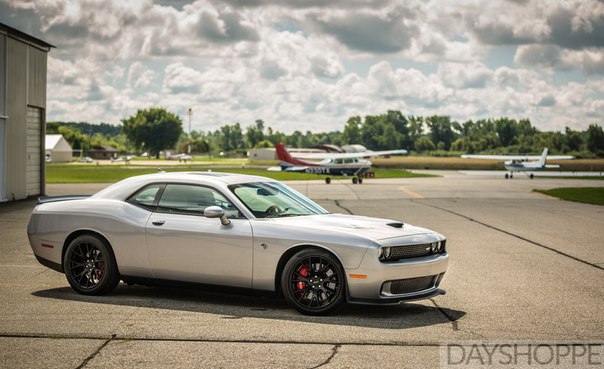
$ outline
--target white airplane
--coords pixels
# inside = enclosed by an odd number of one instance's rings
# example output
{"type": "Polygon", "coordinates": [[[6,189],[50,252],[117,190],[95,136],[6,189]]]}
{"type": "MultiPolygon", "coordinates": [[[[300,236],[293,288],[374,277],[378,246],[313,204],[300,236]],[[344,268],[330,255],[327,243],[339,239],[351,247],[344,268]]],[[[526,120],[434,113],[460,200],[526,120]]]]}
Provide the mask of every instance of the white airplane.
{"type": "MultiPolygon", "coordinates": [[[[270,171],[284,171],[309,173],[321,175],[352,176],[352,180],[353,184],[362,183],[362,175],[368,171],[371,166],[371,162],[361,158],[400,154],[407,154],[406,150],[371,151],[355,153],[289,153],[286,149],[283,143],[275,145],[277,155],[280,160],[280,167],[271,167],[267,169],[270,171]],[[306,160],[304,159],[313,159],[321,161],[306,160]]],[[[325,181],[328,185],[332,180],[328,176],[325,181]]]]}
{"type": "Polygon", "coordinates": [[[171,154],[166,157],[167,160],[177,160],[180,162],[184,161],[185,163],[190,160],[192,160],[192,156],[187,154],[182,153],[180,154],[173,155],[171,154]]]}
{"type": "MultiPolygon", "coordinates": [[[[487,159],[504,161],[505,168],[511,172],[505,174],[505,178],[513,178],[513,171],[519,172],[534,171],[552,168],[559,168],[559,165],[546,164],[546,159],[555,160],[567,160],[574,159],[574,156],[548,156],[548,148],[544,148],[541,156],[526,156],[518,155],[520,156],[500,155],[462,155],[461,158],[487,159]]],[[[535,176],[531,172],[528,176],[532,179],[535,176]]]]}

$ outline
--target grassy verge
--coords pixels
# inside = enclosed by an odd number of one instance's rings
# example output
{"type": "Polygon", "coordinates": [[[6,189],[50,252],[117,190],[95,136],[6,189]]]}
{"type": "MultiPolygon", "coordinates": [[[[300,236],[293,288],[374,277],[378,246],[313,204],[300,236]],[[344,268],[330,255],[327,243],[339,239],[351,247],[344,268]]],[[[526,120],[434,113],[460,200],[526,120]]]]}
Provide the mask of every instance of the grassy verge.
{"type": "Polygon", "coordinates": [[[604,187],[573,187],[569,188],[558,188],[547,190],[536,189],[533,191],[559,198],[565,200],[598,205],[604,205],[604,187]]]}
{"type": "MultiPolygon", "coordinates": [[[[156,173],[157,167],[101,165],[53,164],[47,165],[46,172],[46,183],[112,183],[133,176],[145,174],[156,173]]],[[[211,169],[215,171],[253,175],[257,175],[272,178],[278,180],[298,180],[323,179],[327,176],[302,173],[280,172],[274,172],[261,168],[216,167],[214,165],[211,169]]],[[[422,174],[417,174],[401,169],[390,169],[376,168],[374,170],[376,178],[399,178],[430,177],[430,175],[422,174]]],[[[206,171],[210,169],[206,166],[186,165],[161,168],[168,172],[173,171],[206,171]]]]}

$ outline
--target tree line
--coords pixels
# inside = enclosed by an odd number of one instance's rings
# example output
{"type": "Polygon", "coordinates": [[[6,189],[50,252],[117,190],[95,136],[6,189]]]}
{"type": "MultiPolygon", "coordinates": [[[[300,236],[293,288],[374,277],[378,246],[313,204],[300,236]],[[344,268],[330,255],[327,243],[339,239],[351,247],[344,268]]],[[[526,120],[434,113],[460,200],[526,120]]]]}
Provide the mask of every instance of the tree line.
{"type": "Polygon", "coordinates": [[[291,147],[310,147],[326,144],[342,145],[351,144],[361,144],[371,150],[382,150],[402,148],[422,154],[435,155],[458,155],[462,153],[512,154],[517,153],[539,153],[547,146],[552,153],[571,154],[580,157],[604,157],[604,132],[600,125],[592,124],[583,132],[566,127],[564,131],[541,131],[532,125],[529,120],[505,118],[470,120],[459,122],[447,116],[438,115],[428,116],[405,116],[400,111],[390,110],[383,114],[349,117],[342,131],[317,133],[297,131],[287,134],[273,129],[261,120],[257,120],[243,130],[240,123],[226,124],[213,131],[194,130],[189,134],[183,131],[180,117],[161,108],[140,110],[134,115],[123,120],[121,126],[101,124],[51,122],[47,126],[47,133],[62,133],[72,147],[86,150],[96,146],[109,145],[125,152],[147,152],[158,157],[160,151],[168,149],[181,152],[202,153],[243,153],[251,148],[272,147],[275,143],[282,142],[291,147]]]}

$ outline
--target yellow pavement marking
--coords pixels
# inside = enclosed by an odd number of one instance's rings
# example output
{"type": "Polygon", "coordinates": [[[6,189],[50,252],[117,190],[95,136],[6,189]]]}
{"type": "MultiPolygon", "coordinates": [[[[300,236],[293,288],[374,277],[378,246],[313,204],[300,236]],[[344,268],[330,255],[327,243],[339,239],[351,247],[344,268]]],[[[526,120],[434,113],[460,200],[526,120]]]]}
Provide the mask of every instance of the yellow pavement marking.
{"type": "Polygon", "coordinates": [[[416,192],[413,191],[405,187],[400,187],[397,189],[405,193],[415,199],[423,199],[424,197],[416,192]]]}

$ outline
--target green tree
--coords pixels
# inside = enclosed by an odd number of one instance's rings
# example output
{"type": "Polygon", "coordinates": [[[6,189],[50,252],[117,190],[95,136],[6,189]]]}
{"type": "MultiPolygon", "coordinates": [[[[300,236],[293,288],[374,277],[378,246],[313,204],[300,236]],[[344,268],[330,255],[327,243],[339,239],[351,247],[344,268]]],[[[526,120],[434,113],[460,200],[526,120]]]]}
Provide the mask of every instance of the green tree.
{"type": "Polygon", "coordinates": [[[604,132],[602,128],[596,124],[593,124],[588,127],[587,132],[587,149],[593,153],[600,155],[604,152],[604,132]]]}
{"type": "Polygon", "coordinates": [[[495,122],[496,128],[497,133],[502,146],[506,147],[513,144],[515,138],[517,134],[517,124],[515,120],[505,118],[501,118],[495,122]]]}
{"type": "Polygon", "coordinates": [[[248,126],[246,130],[246,139],[248,148],[253,148],[257,146],[257,144],[265,139],[264,130],[264,122],[261,120],[256,120],[254,125],[248,126]]]}
{"type": "Polygon", "coordinates": [[[419,152],[429,151],[433,151],[436,148],[434,144],[430,138],[429,138],[425,136],[418,138],[415,142],[415,150],[419,152]]]}
{"type": "Polygon", "coordinates": [[[581,135],[580,132],[576,131],[573,130],[568,127],[565,127],[565,141],[566,145],[570,151],[577,151],[581,150],[581,147],[583,143],[583,140],[581,135]]]}
{"type": "Polygon", "coordinates": [[[456,135],[453,131],[451,122],[450,117],[446,116],[432,116],[425,119],[430,131],[429,136],[432,142],[443,142],[445,145],[445,150],[449,150],[452,142],[456,139],[456,135]]]}
{"type": "Polygon", "coordinates": [[[163,108],[152,108],[146,109],[138,110],[136,114],[126,119],[122,120],[124,133],[137,149],[148,151],[150,155],[154,155],[159,159],[159,152],[164,149],[173,148],[179,139],[182,132],[182,120],[176,115],[169,112],[163,108]]]}
{"type": "Polygon", "coordinates": [[[238,149],[243,149],[245,144],[244,145],[243,133],[240,125],[241,124],[237,123],[233,125],[225,125],[220,128],[220,137],[219,142],[221,151],[230,151],[238,149]]]}
{"type": "Polygon", "coordinates": [[[345,144],[357,144],[361,142],[361,130],[362,124],[360,116],[353,116],[348,119],[342,135],[342,142],[345,144]]]}

